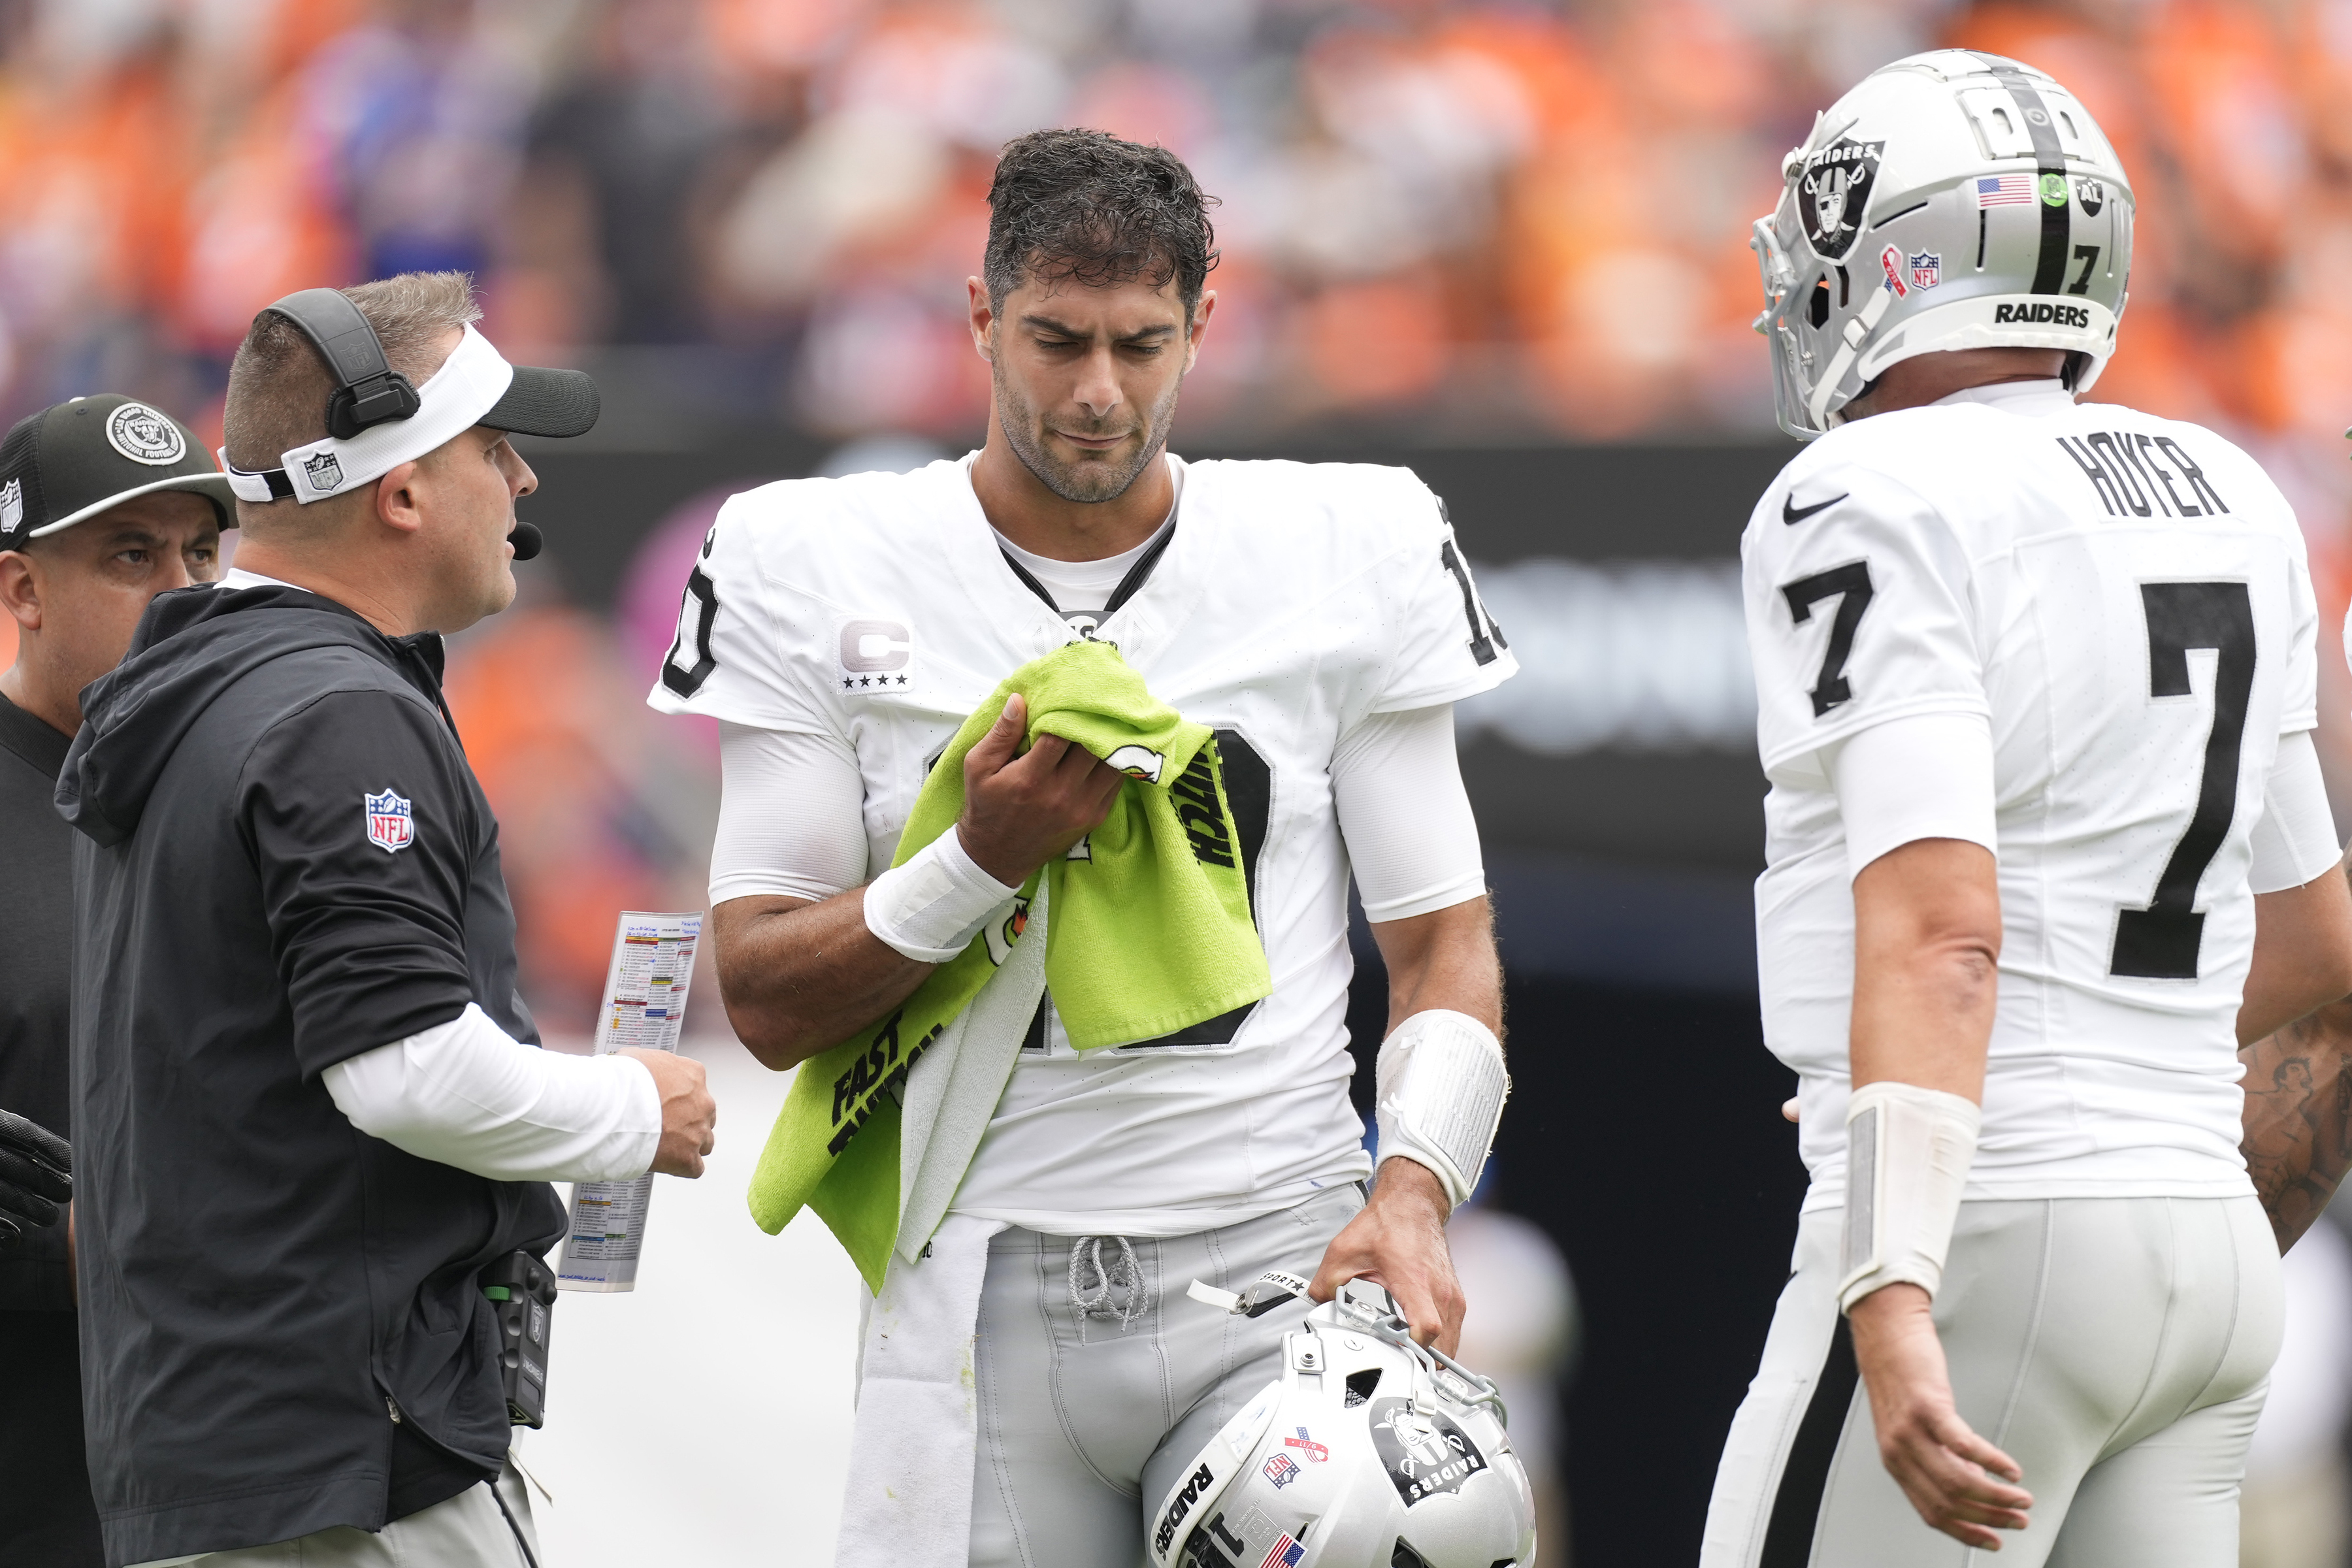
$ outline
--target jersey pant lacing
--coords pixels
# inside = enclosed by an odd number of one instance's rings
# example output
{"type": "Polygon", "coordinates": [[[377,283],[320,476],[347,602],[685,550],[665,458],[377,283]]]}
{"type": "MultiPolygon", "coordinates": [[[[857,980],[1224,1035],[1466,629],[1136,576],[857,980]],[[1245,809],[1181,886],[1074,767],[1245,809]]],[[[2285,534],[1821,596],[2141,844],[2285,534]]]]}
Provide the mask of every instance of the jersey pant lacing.
{"type": "Polygon", "coordinates": [[[1131,1245],[1125,1236],[1076,1237],[1069,1256],[1068,1276],[1071,1304],[1079,1316],[1081,1344],[1087,1343],[1087,1321],[1098,1318],[1118,1322],[1122,1331],[1145,1312],[1147,1304],[1142,1271],[1131,1245]],[[1104,1243],[1116,1242],[1118,1253],[1105,1265],[1104,1243]]]}

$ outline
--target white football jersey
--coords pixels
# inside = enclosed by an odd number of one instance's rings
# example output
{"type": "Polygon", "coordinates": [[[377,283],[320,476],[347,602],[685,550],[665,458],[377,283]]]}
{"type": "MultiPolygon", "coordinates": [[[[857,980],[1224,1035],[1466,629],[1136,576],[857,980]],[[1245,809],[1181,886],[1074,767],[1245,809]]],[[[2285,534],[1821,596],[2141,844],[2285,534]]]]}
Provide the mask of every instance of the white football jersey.
{"type": "MultiPolygon", "coordinates": [[[[1338,737],[1365,716],[1443,705],[1496,685],[1517,666],[1486,616],[1439,502],[1407,469],[1360,465],[1171,459],[1181,484],[1175,527],[1144,585],[1098,626],[1162,700],[1215,730],[1274,992],[1264,1002],[1167,1039],[1077,1055],[1053,1027],[1035,1027],[957,1199],[957,1209],[1055,1232],[1181,1235],[1301,1201],[1318,1188],[1370,1173],[1351,1105],[1344,1017],[1351,965],[1346,932],[1349,864],[1338,828],[1328,770],[1338,737]]],[[[1009,564],[971,489],[968,458],[912,472],[772,483],[727,502],[688,584],[677,637],[649,700],[658,710],[840,738],[863,774],[868,876],[887,867],[929,769],[966,716],[1014,668],[1070,641],[1072,631],[1009,564]]]]}
{"type": "Polygon", "coordinates": [[[2242,1194],[2235,1020],[2254,936],[2249,842],[2280,737],[2315,726],[2315,609],[2302,536],[2288,504],[2253,460],[2213,432],[2111,405],[2075,405],[2048,382],[1978,392],[1838,427],[1797,456],[1759,503],[1743,539],[1744,586],[1767,777],[1768,869],[1757,885],[1759,971],[1767,1045],[1801,1077],[1801,1151],[1814,1179],[1808,1207],[1842,1204],[1854,921],[1843,830],[1821,749],[1885,721],[1928,712],[1983,714],[1991,729],[2003,943],[1972,1198],[2242,1194]]]}

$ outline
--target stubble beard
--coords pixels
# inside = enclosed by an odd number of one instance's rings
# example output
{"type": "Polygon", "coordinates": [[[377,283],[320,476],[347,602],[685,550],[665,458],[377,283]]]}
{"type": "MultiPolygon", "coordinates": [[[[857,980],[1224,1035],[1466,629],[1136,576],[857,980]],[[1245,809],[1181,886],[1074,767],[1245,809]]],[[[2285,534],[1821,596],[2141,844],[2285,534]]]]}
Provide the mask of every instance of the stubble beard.
{"type": "Polygon", "coordinates": [[[1106,461],[1061,462],[1046,449],[1042,418],[1010,384],[1000,363],[992,374],[999,421],[1010,448],[1038,481],[1063,500],[1083,504],[1097,504],[1118,499],[1164,447],[1173,420],[1182,377],[1176,377],[1150,412],[1148,437],[1133,458],[1118,467],[1106,461]]]}

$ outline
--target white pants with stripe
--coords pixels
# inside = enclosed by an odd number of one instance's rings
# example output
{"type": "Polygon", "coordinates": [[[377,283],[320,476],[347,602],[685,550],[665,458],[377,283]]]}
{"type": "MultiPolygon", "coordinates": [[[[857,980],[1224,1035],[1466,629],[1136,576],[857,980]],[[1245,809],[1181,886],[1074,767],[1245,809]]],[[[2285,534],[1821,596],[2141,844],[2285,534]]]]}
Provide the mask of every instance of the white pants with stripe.
{"type": "Polygon", "coordinates": [[[2149,1197],[1964,1203],[1934,1311],[1961,1418],[2017,1461],[2034,1500],[2028,1531],[2004,1534],[1997,1560],[1926,1526],[1880,1461],[1867,1395],[1858,1385],[1850,1335],[1834,1302],[1843,1215],[1834,1209],[1802,1216],[1790,1279],[1779,1301],[1759,1371],[1730,1428],[1706,1522],[1700,1568],[1954,1568],[1993,1562],[2007,1568],[2237,1568],[2238,1497],[2245,1454],[2282,1333],[2282,1296],[2276,1245],[2257,1198],[2149,1197]]]}

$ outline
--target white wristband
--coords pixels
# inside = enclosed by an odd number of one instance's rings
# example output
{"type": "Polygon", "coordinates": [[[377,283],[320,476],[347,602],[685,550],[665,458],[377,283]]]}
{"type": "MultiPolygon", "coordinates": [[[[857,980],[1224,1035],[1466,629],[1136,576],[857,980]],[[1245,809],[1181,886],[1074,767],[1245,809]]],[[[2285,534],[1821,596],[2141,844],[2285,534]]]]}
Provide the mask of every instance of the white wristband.
{"type": "Polygon", "coordinates": [[[1465,1202],[1476,1185],[1490,1149],[1509,1086],[1501,1047],[1496,1036],[1476,1019],[1451,1010],[1428,1010],[1410,1016],[1381,1044],[1376,1070],[1377,1164],[1397,1156],[1412,1159],[1437,1175],[1454,1206],[1465,1202]]]}
{"type": "Polygon", "coordinates": [[[1909,1281],[1936,1295],[1982,1122],[1979,1107],[1962,1097],[1897,1081],[1881,1080],[1854,1090],[1849,1102],[1847,1187],[1839,1301],[1842,1310],[1886,1285],[1909,1281]]]}
{"type": "Polygon", "coordinates": [[[864,912],[866,928],[881,941],[913,962],[945,963],[960,954],[993,914],[1011,901],[1020,889],[999,883],[974,862],[961,844],[959,832],[952,826],[904,863],[874,879],[866,890],[864,912]]]}

